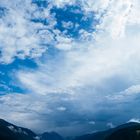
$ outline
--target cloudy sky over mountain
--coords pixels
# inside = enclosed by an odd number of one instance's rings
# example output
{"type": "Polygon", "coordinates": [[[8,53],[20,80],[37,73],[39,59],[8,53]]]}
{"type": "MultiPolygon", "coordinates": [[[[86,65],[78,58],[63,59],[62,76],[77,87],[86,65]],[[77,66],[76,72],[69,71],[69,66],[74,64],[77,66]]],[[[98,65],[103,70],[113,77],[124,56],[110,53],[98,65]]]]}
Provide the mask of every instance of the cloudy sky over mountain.
{"type": "Polygon", "coordinates": [[[132,120],[139,120],[140,116],[139,104],[140,100],[140,64],[139,66],[140,58],[140,46],[139,42],[140,38],[140,4],[139,0],[54,0],[16,0],[14,1],[6,0],[0,2],[0,109],[0,117],[18,125],[30,128],[36,132],[49,131],[53,130],[65,135],[78,134],[106,129],[132,120]]]}

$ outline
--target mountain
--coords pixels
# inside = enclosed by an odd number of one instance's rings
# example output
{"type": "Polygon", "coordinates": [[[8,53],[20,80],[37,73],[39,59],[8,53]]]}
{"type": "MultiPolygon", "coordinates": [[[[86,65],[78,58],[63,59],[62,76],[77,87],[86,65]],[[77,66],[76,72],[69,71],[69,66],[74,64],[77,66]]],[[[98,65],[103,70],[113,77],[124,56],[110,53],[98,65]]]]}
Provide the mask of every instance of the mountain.
{"type": "Polygon", "coordinates": [[[104,131],[91,134],[89,134],[81,136],[75,138],[75,140],[140,140],[140,124],[138,123],[128,123],[121,125],[115,128],[104,131]]]}
{"type": "Polygon", "coordinates": [[[4,120],[0,119],[0,140],[33,140],[37,139],[37,135],[30,130],[25,128],[19,127],[16,126],[12,124],[7,122],[4,120]]]}
{"type": "Polygon", "coordinates": [[[105,140],[140,140],[140,124],[135,124],[137,123],[134,124],[130,123],[133,124],[123,128],[121,128],[115,131],[108,136],[105,140]]]}
{"type": "Polygon", "coordinates": [[[46,132],[40,135],[35,134],[35,133],[28,129],[21,127],[19,127],[10,123],[5,121],[6,120],[0,119],[0,140],[64,140],[60,135],[54,132],[46,132]]]}
{"type": "Polygon", "coordinates": [[[46,132],[44,133],[40,136],[40,140],[64,140],[63,137],[58,134],[54,132],[49,132],[51,133],[46,132]]]}
{"type": "Polygon", "coordinates": [[[21,127],[19,127],[10,123],[9,123],[4,120],[0,119],[0,140],[140,140],[140,124],[138,123],[127,123],[123,125],[121,125],[115,128],[100,132],[89,134],[84,135],[73,138],[73,137],[64,138],[55,132],[46,132],[42,134],[38,135],[31,131],[31,130],[21,127]]]}

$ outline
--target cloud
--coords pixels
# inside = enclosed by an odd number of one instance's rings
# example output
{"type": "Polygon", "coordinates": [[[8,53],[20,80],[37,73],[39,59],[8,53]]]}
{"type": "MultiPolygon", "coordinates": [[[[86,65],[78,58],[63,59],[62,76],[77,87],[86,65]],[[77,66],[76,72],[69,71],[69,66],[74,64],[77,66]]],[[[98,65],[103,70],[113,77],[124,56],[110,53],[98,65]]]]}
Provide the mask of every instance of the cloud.
{"type": "Polygon", "coordinates": [[[114,124],[113,124],[109,122],[108,124],[107,122],[107,126],[111,128],[114,128],[115,127],[114,124]]]}
{"type": "Polygon", "coordinates": [[[99,43],[94,46],[88,43],[82,44],[79,43],[81,49],[85,45],[89,47],[84,50],[77,49],[79,50],[69,51],[55,57],[51,60],[48,60],[48,63],[39,64],[40,66],[38,70],[32,71],[19,71],[18,75],[20,82],[24,84],[25,87],[29,87],[34,92],[38,92],[42,93],[46,92],[62,92],[74,90],[81,87],[91,86],[95,87],[104,85],[100,83],[108,83],[109,79],[111,79],[117,75],[123,80],[127,77],[128,81],[125,83],[134,83],[138,84],[135,78],[135,76],[139,77],[138,69],[140,68],[138,65],[139,58],[138,53],[140,48],[135,39],[127,42],[126,44],[126,39],[118,41],[114,41],[108,40],[104,42],[102,40],[103,46],[99,43]],[[134,67],[129,68],[130,64],[134,67]],[[35,89],[37,88],[42,88],[39,90],[35,89]]]}
{"type": "Polygon", "coordinates": [[[129,101],[135,98],[139,95],[140,91],[140,85],[133,85],[124,90],[120,92],[116,93],[113,94],[115,95],[111,95],[107,96],[107,99],[114,101],[113,102],[117,101],[115,102],[120,102],[129,101]]]}
{"type": "Polygon", "coordinates": [[[140,123],[140,119],[133,118],[129,120],[128,123],[131,122],[140,123]]]}
{"type": "MultiPolygon", "coordinates": [[[[27,1],[27,0],[23,2],[21,0],[17,0],[13,3],[12,3],[7,0],[5,1],[0,3],[2,11],[1,13],[0,24],[1,28],[0,29],[0,41],[1,45],[0,48],[1,54],[0,63],[6,63],[8,64],[13,62],[15,58],[25,59],[28,58],[40,58],[43,54],[48,52],[47,51],[48,47],[53,46],[54,46],[54,48],[56,43],[61,45],[56,46],[59,49],[64,49],[64,50],[68,47],[69,49],[69,45],[64,44],[64,45],[60,42],[59,42],[62,37],[64,41],[68,40],[72,40],[69,37],[64,35],[60,30],[55,27],[58,21],[58,20],[55,16],[57,15],[56,11],[52,14],[52,10],[56,5],[57,7],[56,9],[60,7],[62,7],[57,5],[61,5],[65,6],[66,4],[70,5],[75,1],[71,2],[67,1],[66,2],[62,1],[57,1],[48,2],[47,6],[40,8],[36,3],[38,2],[27,1]]],[[[67,29],[66,25],[67,25],[67,27],[70,22],[67,23],[62,21],[63,23],[63,29],[67,29]]]]}
{"type": "Polygon", "coordinates": [[[94,121],[90,121],[89,124],[94,125],[95,125],[95,122],[94,121]]]}
{"type": "Polygon", "coordinates": [[[1,25],[0,32],[0,40],[1,44],[0,48],[1,52],[1,60],[0,58],[1,63],[11,63],[14,59],[16,57],[23,59],[27,57],[32,57],[30,58],[38,57],[44,52],[46,48],[39,46],[40,40],[39,36],[36,35],[37,30],[42,27],[42,25],[31,22],[30,16],[32,12],[36,9],[35,6],[31,5],[31,1],[26,1],[22,2],[19,0],[12,3],[8,1],[0,2],[0,5],[6,9],[5,12],[5,13],[0,20],[0,27],[1,25]],[[22,8],[21,6],[22,4],[22,8]]]}

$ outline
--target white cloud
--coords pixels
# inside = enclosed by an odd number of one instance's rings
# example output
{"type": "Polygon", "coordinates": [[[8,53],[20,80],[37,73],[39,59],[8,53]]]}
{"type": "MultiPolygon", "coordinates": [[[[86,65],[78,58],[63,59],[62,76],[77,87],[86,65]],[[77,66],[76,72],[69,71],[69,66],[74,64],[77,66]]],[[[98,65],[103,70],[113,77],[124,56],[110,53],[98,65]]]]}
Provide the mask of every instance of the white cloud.
{"type": "Polygon", "coordinates": [[[61,36],[61,35],[57,37],[57,40],[58,42],[55,47],[61,50],[70,50],[72,47],[73,40],[72,39],[65,36],[61,36]]]}
{"type": "Polygon", "coordinates": [[[0,41],[1,47],[0,45],[1,55],[1,60],[0,58],[1,63],[11,63],[15,57],[19,57],[19,58],[23,59],[26,57],[30,57],[32,58],[41,56],[43,52],[47,49],[40,46],[39,47],[40,39],[36,33],[39,28],[43,28],[41,24],[36,24],[30,21],[31,20],[30,17],[32,13],[36,8],[35,6],[31,5],[31,1],[25,1],[23,2],[19,0],[12,3],[8,1],[1,1],[0,4],[1,6],[6,8],[7,9],[5,14],[0,20],[0,41]]]}
{"type": "Polygon", "coordinates": [[[128,21],[128,18],[131,13],[132,8],[132,4],[131,0],[127,0],[125,1],[121,0],[117,1],[114,0],[110,2],[108,8],[107,6],[106,12],[105,12],[103,17],[102,22],[99,26],[98,28],[102,30],[103,30],[109,34],[110,34],[110,36],[114,38],[119,37],[120,37],[124,36],[125,28],[126,25],[128,21]]]}
{"type": "Polygon", "coordinates": [[[107,126],[111,128],[114,128],[115,127],[113,123],[109,122],[108,124],[107,122],[107,126]]]}
{"type": "Polygon", "coordinates": [[[66,111],[66,108],[62,106],[61,106],[56,109],[59,111],[66,111]]]}
{"type": "Polygon", "coordinates": [[[94,125],[95,125],[95,121],[89,121],[89,124],[94,125]]]}
{"type": "Polygon", "coordinates": [[[58,7],[64,7],[66,5],[71,5],[76,3],[76,0],[54,0],[50,2],[54,3],[52,4],[58,7]]]}
{"type": "MultiPolygon", "coordinates": [[[[71,5],[77,3],[75,0],[71,1],[68,0],[66,1],[59,0],[50,2],[48,9],[44,9],[40,11],[35,4],[31,4],[31,1],[24,1],[18,0],[12,3],[7,0],[0,2],[1,6],[7,8],[6,14],[0,20],[0,40],[1,44],[0,49],[2,54],[1,61],[3,63],[11,63],[15,57],[19,57],[19,58],[23,59],[27,57],[36,58],[34,57],[39,57],[46,51],[47,47],[40,45],[40,43],[47,44],[53,43],[54,39],[54,35],[48,29],[53,30],[53,27],[56,23],[56,21],[50,13],[50,9],[53,5],[57,5],[59,7],[65,6],[67,4],[71,5]],[[31,18],[47,18],[49,22],[49,25],[44,27],[44,25],[37,23],[31,22],[31,18]],[[41,31],[37,34],[38,29],[44,29],[41,31]],[[22,8],[21,5],[25,5],[22,8]]],[[[125,1],[121,0],[117,1],[103,0],[94,1],[88,0],[83,0],[79,2],[85,11],[92,11],[96,12],[96,17],[100,17],[101,21],[97,28],[99,30],[104,30],[104,35],[100,37],[102,37],[107,34],[114,38],[126,35],[125,34],[125,29],[127,25],[139,24],[139,19],[137,18],[140,12],[139,9],[139,4],[138,0],[127,0],[125,1]]],[[[60,42],[57,48],[64,49],[71,48],[70,45],[60,42]]],[[[61,36],[59,33],[57,37],[61,36]]],[[[70,23],[69,26],[73,26],[70,23]]],[[[69,21],[66,25],[68,26],[69,21]]],[[[92,37],[92,32],[91,35],[92,37]]]]}
{"type": "Polygon", "coordinates": [[[89,47],[82,50],[79,49],[66,52],[59,56],[51,60],[47,63],[39,64],[40,66],[38,70],[32,71],[19,71],[18,74],[19,79],[24,86],[30,89],[34,92],[38,92],[44,94],[46,91],[46,94],[50,92],[69,92],[74,91],[75,88],[90,86],[96,87],[97,86],[103,86],[102,83],[115,76],[115,75],[122,76],[121,80],[127,78],[128,82],[137,84],[139,81],[139,74],[138,70],[140,69],[139,64],[140,57],[138,55],[140,48],[139,44],[137,44],[137,40],[131,38],[128,42],[126,38],[118,41],[114,41],[108,40],[100,43],[96,43],[95,46],[89,43],[82,44],[78,43],[79,47],[84,49],[84,45],[89,47]],[[137,79],[134,78],[137,76],[137,79]]]}
{"type": "Polygon", "coordinates": [[[70,22],[66,22],[62,21],[62,24],[64,28],[69,29],[73,28],[73,23],[69,21],[70,22]]]}
{"type": "Polygon", "coordinates": [[[112,95],[108,95],[106,98],[111,101],[116,102],[114,101],[119,102],[121,102],[133,100],[135,98],[140,94],[140,85],[131,85],[131,86],[124,90],[120,92],[116,93],[115,93],[112,95]]]}
{"type": "Polygon", "coordinates": [[[129,120],[128,123],[131,122],[140,123],[140,119],[134,118],[133,118],[129,120]]]}
{"type": "MultiPolygon", "coordinates": [[[[6,8],[5,13],[0,20],[0,44],[1,56],[0,63],[10,63],[17,57],[21,59],[25,59],[26,57],[35,58],[41,57],[43,53],[47,53],[46,52],[48,45],[55,45],[57,39],[58,44],[55,46],[59,49],[63,50],[69,49],[71,48],[66,39],[63,38],[64,43],[60,41],[60,35],[62,39],[62,33],[54,28],[54,26],[57,22],[53,14],[50,13],[50,9],[54,6],[56,5],[59,7],[65,6],[67,4],[71,5],[72,4],[77,2],[73,1],[57,1],[50,1],[49,5],[48,7],[41,10],[34,4],[31,3],[31,0],[21,1],[22,0],[17,0],[13,3],[12,3],[7,0],[5,1],[1,1],[0,4],[1,6],[6,8]],[[35,19],[43,19],[47,20],[48,24],[49,25],[44,25],[41,23],[31,21],[35,19]]],[[[64,23],[63,24],[65,28],[69,28],[73,26],[71,22],[66,23],[68,24],[64,23]]],[[[67,40],[71,38],[69,38],[65,37],[68,39],[67,40]]]]}

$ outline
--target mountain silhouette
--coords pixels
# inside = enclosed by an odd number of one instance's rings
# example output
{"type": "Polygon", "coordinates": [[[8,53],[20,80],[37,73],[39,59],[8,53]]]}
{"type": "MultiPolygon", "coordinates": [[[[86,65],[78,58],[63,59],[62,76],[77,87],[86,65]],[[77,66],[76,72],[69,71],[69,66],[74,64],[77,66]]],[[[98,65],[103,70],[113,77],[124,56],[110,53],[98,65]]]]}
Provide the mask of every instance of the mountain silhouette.
{"type": "Polygon", "coordinates": [[[72,137],[64,138],[57,133],[55,132],[45,132],[42,134],[38,135],[33,132],[27,128],[19,127],[8,122],[2,119],[0,119],[0,140],[140,140],[140,124],[138,123],[132,123],[134,122],[124,124],[119,126],[115,128],[104,131],[94,133],[90,134],[83,135],[75,137],[76,138],[72,137]]]}
{"type": "Polygon", "coordinates": [[[110,129],[108,130],[95,133],[91,134],[87,134],[82,136],[76,137],[75,140],[140,140],[140,125],[139,123],[131,122],[129,123],[127,123],[119,126],[115,128],[110,129]]]}
{"type": "Polygon", "coordinates": [[[30,130],[25,128],[19,127],[7,122],[4,120],[0,119],[0,140],[35,140],[35,139],[37,135],[30,130]]]}

